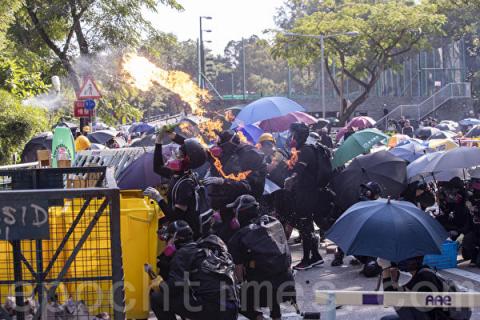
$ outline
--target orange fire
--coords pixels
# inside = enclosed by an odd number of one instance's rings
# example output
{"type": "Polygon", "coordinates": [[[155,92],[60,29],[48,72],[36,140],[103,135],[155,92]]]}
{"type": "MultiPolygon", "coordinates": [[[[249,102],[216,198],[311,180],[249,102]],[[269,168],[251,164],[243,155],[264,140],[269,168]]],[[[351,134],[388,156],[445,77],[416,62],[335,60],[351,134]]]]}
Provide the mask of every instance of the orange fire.
{"type": "Polygon", "coordinates": [[[192,130],[192,126],[190,123],[186,122],[181,122],[178,126],[181,132],[187,136],[188,137],[192,137],[195,135],[193,131],[192,130]]]}
{"type": "Polygon", "coordinates": [[[224,172],[223,167],[220,160],[216,157],[213,155],[211,151],[209,151],[209,152],[211,156],[214,161],[214,165],[217,170],[221,175],[223,178],[232,180],[237,181],[241,181],[247,179],[247,178],[252,171],[250,170],[245,171],[237,174],[228,174],[228,175],[224,172]]]}
{"type": "Polygon", "coordinates": [[[287,162],[288,167],[290,170],[293,169],[298,160],[298,156],[299,152],[296,148],[292,148],[291,151],[291,156],[289,160],[287,162]]]}
{"type": "Polygon", "coordinates": [[[236,117],[235,116],[231,110],[227,110],[225,113],[225,119],[230,122],[233,122],[234,121],[236,117]]]}
{"type": "Polygon", "coordinates": [[[217,138],[217,134],[216,131],[222,132],[223,128],[223,124],[221,120],[208,120],[204,122],[203,122],[198,125],[199,129],[206,138],[211,141],[215,140],[217,138]]]}
{"type": "Polygon", "coordinates": [[[159,67],[145,58],[132,53],[125,56],[122,65],[124,70],[128,76],[131,83],[141,91],[147,91],[157,84],[179,95],[182,100],[190,105],[193,114],[199,115],[203,115],[205,111],[201,106],[201,101],[208,101],[210,97],[207,91],[199,88],[192,80],[189,75],[181,71],[168,71],[159,67]]]}
{"type": "Polygon", "coordinates": [[[239,130],[238,132],[237,130],[237,135],[239,138],[240,142],[245,143],[249,143],[247,138],[243,133],[243,132],[239,130]]]}

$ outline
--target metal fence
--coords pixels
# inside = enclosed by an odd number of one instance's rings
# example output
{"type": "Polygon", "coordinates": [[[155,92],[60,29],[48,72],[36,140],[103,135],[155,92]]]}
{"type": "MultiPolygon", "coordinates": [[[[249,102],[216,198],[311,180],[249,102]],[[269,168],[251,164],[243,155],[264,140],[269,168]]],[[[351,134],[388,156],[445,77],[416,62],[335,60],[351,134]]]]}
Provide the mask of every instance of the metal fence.
{"type": "Polygon", "coordinates": [[[24,227],[36,219],[41,220],[36,212],[29,210],[39,203],[45,203],[48,208],[47,214],[48,228],[47,237],[40,238],[35,235],[35,221],[29,228],[26,236],[9,238],[6,227],[0,223],[0,244],[0,319],[44,319],[89,319],[104,312],[114,319],[125,319],[122,256],[121,252],[119,191],[114,180],[112,171],[102,167],[82,168],[9,170],[0,170],[0,180],[3,191],[0,191],[0,215],[11,220],[16,207],[17,228],[24,227]]]}

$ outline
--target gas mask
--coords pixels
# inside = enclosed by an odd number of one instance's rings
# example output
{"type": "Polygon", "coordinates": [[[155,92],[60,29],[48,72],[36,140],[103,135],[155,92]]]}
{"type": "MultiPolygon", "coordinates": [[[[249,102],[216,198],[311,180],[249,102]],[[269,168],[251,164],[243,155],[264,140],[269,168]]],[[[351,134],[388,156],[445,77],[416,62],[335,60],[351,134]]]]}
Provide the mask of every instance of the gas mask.
{"type": "Polygon", "coordinates": [[[163,254],[168,257],[174,256],[173,255],[176,251],[175,241],[176,239],[177,233],[175,233],[172,238],[168,243],[165,248],[163,254]]]}

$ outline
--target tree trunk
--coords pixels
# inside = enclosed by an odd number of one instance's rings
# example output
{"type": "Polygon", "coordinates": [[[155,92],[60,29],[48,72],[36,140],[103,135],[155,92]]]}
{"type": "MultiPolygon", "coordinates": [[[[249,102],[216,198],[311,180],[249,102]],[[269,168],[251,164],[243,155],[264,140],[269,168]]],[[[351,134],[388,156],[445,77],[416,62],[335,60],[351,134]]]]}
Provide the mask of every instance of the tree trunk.
{"type": "MultiPolygon", "coordinates": [[[[356,99],[348,106],[342,106],[342,112],[340,116],[339,120],[342,125],[345,125],[351,115],[355,110],[356,108],[366,101],[369,95],[369,91],[371,90],[371,87],[367,89],[356,99]]],[[[345,105],[349,102],[345,101],[345,105]]]]}

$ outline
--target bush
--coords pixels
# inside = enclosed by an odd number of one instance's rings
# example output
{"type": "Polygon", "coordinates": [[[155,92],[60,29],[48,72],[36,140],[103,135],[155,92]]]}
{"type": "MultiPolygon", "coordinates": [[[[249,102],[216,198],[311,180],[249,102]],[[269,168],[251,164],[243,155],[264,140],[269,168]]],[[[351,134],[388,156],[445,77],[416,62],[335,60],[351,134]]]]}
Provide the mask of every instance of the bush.
{"type": "Polygon", "coordinates": [[[23,106],[20,101],[11,94],[4,90],[0,90],[0,164],[7,164],[11,163],[15,152],[20,154],[25,144],[35,135],[46,130],[48,126],[47,113],[45,109],[28,106],[23,106]]]}

